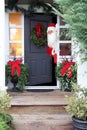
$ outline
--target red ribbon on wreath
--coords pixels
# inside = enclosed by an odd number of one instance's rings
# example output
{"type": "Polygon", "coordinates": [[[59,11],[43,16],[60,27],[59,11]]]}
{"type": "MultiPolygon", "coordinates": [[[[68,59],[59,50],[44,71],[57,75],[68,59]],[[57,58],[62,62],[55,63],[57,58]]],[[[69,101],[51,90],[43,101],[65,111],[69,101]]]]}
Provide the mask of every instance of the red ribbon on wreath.
{"type": "Polygon", "coordinates": [[[42,28],[40,23],[37,23],[35,27],[36,29],[36,35],[39,39],[40,38],[42,34],[41,33],[42,28]]]}
{"type": "Polygon", "coordinates": [[[19,78],[21,71],[21,70],[20,66],[21,62],[20,60],[16,60],[14,61],[8,61],[8,65],[10,65],[12,67],[11,72],[11,76],[14,76],[15,72],[16,69],[18,76],[19,78]]]}
{"type": "Polygon", "coordinates": [[[63,76],[67,73],[65,72],[68,72],[68,76],[67,74],[68,78],[71,78],[73,74],[72,73],[71,66],[75,64],[75,62],[63,62],[64,65],[61,70],[60,74],[63,76]]]}

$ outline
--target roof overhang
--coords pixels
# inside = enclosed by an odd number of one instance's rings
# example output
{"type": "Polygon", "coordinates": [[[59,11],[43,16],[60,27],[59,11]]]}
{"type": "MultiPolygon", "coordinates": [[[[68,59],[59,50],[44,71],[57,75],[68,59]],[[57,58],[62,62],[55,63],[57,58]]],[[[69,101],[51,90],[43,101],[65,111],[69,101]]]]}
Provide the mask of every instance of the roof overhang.
{"type": "MultiPolygon", "coordinates": [[[[31,0],[18,0],[18,4],[29,4],[31,0]]],[[[38,0],[44,2],[44,3],[48,3],[52,4],[53,2],[53,0],[38,0]]],[[[9,0],[5,0],[6,5],[7,3],[7,1],[9,0]]],[[[39,1],[37,0],[36,0],[34,1],[39,1]]]]}

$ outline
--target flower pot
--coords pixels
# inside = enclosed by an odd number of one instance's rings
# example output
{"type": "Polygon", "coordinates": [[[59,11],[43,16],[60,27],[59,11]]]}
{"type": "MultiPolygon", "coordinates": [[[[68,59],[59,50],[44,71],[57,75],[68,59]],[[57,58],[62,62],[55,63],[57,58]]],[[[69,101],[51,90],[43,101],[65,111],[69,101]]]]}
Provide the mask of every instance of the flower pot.
{"type": "Polygon", "coordinates": [[[11,82],[12,82],[14,87],[13,87],[12,91],[18,91],[16,87],[16,86],[18,82],[18,77],[16,76],[12,76],[11,78],[11,82]]]}
{"type": "Polygon", "coordinates": [[[13,76],[11,77],[11,81],[14,85],[15,82],[16,85],[18,81],[18,77],[17,76],[13,76]]]}
{"type": "Polygon", "coordinates": [[[75,126],[76,130],[87,130],[87,119],[86,121],[75,118],[75,116],[72,117],[74,128],[75,126]]]}

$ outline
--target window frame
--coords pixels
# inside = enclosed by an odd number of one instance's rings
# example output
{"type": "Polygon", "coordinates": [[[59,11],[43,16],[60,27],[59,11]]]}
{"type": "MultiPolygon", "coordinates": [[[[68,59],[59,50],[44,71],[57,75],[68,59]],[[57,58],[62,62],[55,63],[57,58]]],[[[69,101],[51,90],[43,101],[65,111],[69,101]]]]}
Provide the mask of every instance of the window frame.
{"type": "Polygon", "coordinates": [[[69,28],[68,27],[68,25],[67,24],[63,25],[63,23],[61,26],[60,21],[60,16],[57,16],[57,20],[58,28],[57,26],[58,32],[58,41],[59,49],[58,58],[58,62],[62,62],[61,61],[65,59],[63,58],[71,59],[72,55],[72,39],[68,40],[61,40],[60,37],[60,29],[64,28],[65,29],[69,28]],[[60,53],[60,44],[63,43],[64,44],[71,43],[71,55],[65,55],[61,56],[60,53]]]}
{"type": "Polygon", "coordinates": [[[22,56],[16,56],[16,58],[22,58],[24,63],[24,16],[21,12],[12,12],[14,11],[8,13],[8,24],[9,22],[8,31],[9,31],[8,35],[9,39],[8,37],[9,47],[9,52],[8,50],[9,55],[9,59],[12,59],[13,61],[14,56],[10,56],[10,43],[22,43],[22,56]],[[10,37],[10,28],[22,29],[22,40],[21,41],[17,40],[19,41],[15,40],[14,41],[12,40],[11,42],[10,37]],[[18,13],[22,14],[21,17],[21,21],[22,19],[21,25],[16,25],[18,26],[14,25],[10,25],[9,21],[10,23],[9,18],[10,13],[14,13],[12,14],[17,13],[18,13]]]}

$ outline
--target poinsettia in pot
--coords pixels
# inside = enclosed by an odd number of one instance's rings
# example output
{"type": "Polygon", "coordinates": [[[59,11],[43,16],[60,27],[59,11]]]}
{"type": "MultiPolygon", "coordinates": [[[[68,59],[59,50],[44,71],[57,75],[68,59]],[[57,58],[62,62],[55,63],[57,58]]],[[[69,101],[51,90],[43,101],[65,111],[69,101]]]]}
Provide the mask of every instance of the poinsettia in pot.
{"type": "Polygon", "coordinates": [[[67,112],[72,115],[73,124],[76,129],[79,130],[87,130],[87,86],[86,88],[84,87],[82,88],[78,85],[74,83],[72,85],[73,91],[71,96],[68,96],[67,94],[66,98],[68,102],[68,105],[65,107],[67,112]]]}
{"type": "Polygon", "coordinates": [[[28,75],[28,68],[27,64],[23,64],[21,60],[17,59],[12,61],[10,60],[8,61],[5,67],[6,82],[6,84],[10,81],[14,84],[13,91],[18,91],[18,90],[22,92],[24,89],[25,85],[27,81],[28,75]]]}
{"type": "Polygon", "coordinates": [[[60,84],[60,89],[64,91],[66,90],[67,91],[71,91],[72,90],[72,86],[71,82],[77,82],[77,64],[71,60],[69,62],[68,59],[64,59],[61,63],[59,63],[55,70],[55,75],[58,80],[59,80],[60,84]]]}

